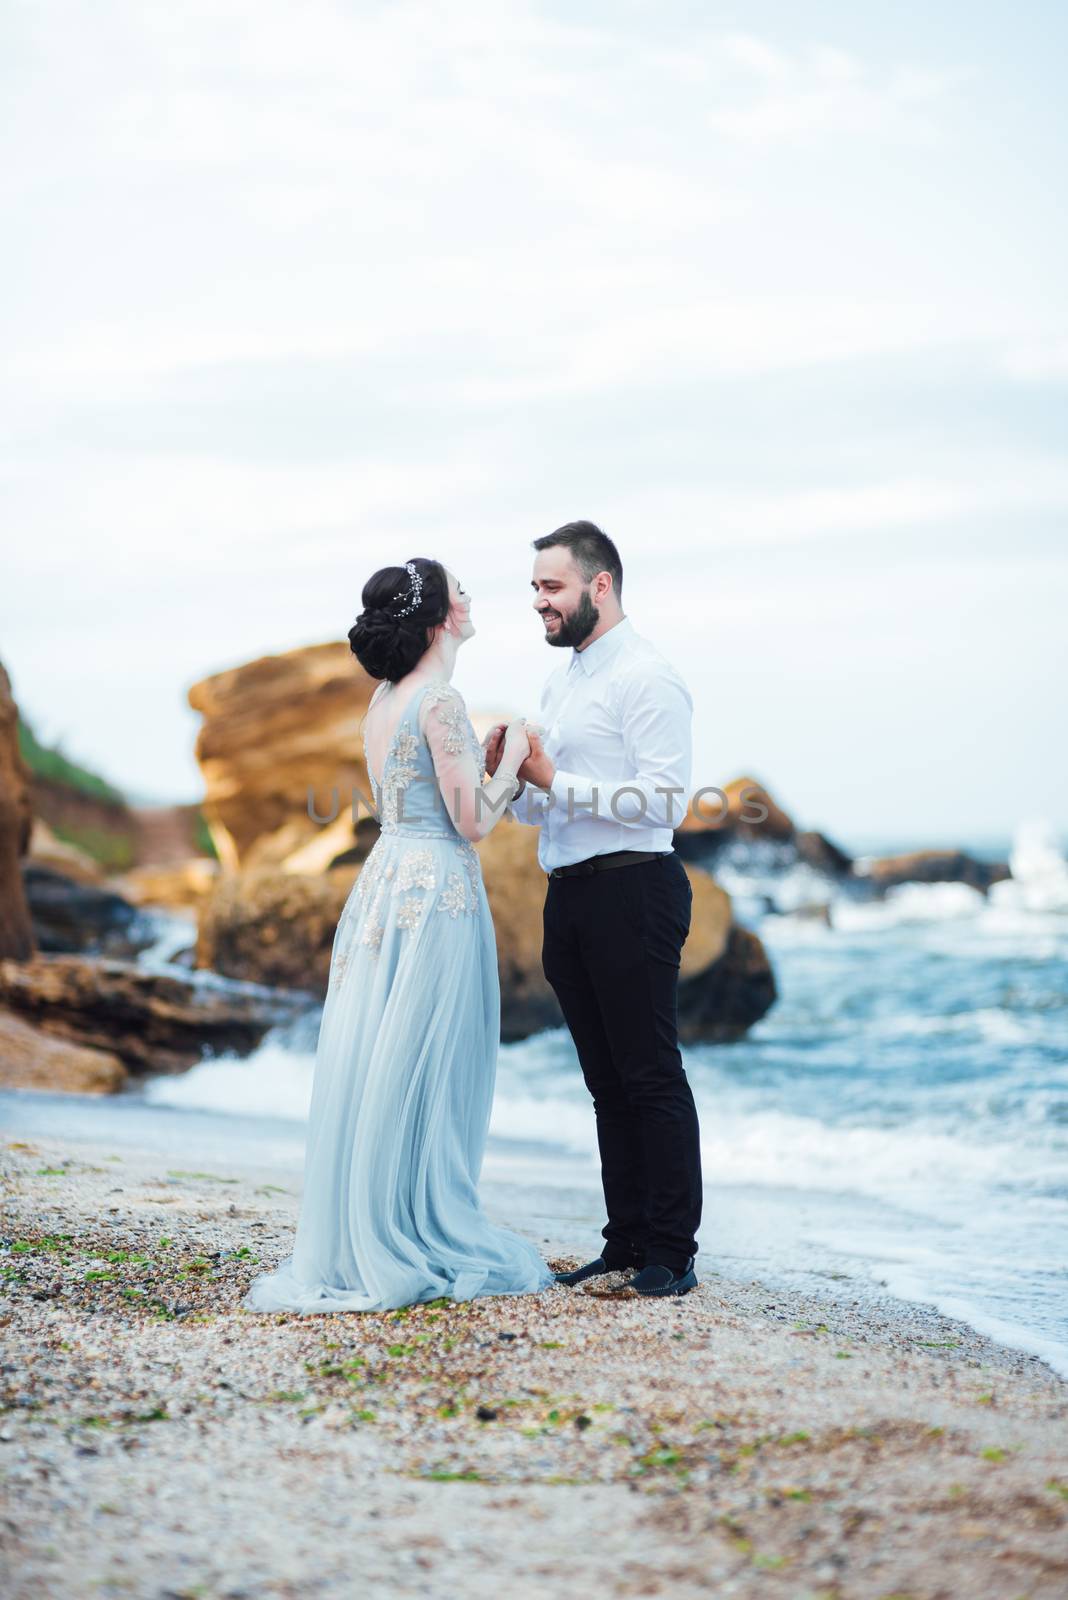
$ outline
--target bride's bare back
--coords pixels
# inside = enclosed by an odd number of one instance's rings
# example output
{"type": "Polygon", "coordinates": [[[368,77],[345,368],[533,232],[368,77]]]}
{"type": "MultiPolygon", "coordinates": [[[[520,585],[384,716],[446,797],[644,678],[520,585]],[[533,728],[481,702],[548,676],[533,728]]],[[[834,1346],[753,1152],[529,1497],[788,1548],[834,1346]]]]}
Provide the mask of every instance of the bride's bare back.
{"type": "Polygon", "coordinates": [[[504,815],[503,803],[514,794],[518,769],[531,748],[521,720],[517,719],[507,730],[497,772],[485,783],[485,757],[469,720],[462,696],[446,679],[432,673],[414,671],[395,683],[383,683],[376,689],[364,719],[365,752],[371,781],[380,792],[386,777],[386,767],[400,726],[421,691],[433,685],[419,706],[416,726],[428,743],[439,792],[459,833],[470,842],[483,838],[504,815]]]}

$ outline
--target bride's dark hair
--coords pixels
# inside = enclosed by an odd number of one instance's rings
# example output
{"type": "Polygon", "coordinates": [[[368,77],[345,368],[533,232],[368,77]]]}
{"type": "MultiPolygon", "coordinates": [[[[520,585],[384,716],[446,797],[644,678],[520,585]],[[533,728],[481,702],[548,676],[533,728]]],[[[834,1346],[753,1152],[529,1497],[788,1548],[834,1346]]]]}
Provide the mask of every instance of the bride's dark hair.
{"type": "Polygon", "coordinates": [[[427,558],[414,558],[410,563],[416,570],[422,586],[418,604],[410,610],[417,589],[407,565],[385,567],[375,572],[364,586],[361,597],[364,608],[348,633],[350,647],[360,664],[371,677],[397,682],[413,669],[429,646],[429,630],[442,624],[447,618],[450,606],[447,575],[441,563],[427,558]]]}

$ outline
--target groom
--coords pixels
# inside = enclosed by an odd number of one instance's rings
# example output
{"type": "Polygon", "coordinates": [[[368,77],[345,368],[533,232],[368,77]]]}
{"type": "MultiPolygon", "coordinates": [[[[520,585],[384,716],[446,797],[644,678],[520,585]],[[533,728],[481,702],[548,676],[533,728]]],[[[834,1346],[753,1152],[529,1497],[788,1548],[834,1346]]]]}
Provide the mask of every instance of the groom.
{"type": "MultiPolygon", "coordinates": [[[[689,930],[692,894],[687,874],[673,849],[672,830],[685,814],[690,782],[692,700],[683,679],[653,645],[637,634],[621,605],[622,567],[615,544],[594,523],[578,520],[534,541],[533,602],[549,645],[566,654],[542,690],[543,739],[531,729],[531,753],[517,774],[525,782],[509,808],[518,821],[540,827],[539,861],[548,876],[542,962],[573,1039],[594,1106],[607,1216],[600,1255],[557,1280],[572,1286],[610,1271],[634,1272],[628,1287],[642,1295],[680,1295],[692,1289],[702,1193],[698,1119],[677,1039],[677,986],[681,951],[689,930]]],[[[503,724],[486,738],[487,771],[497,769],[503,724]]]]}

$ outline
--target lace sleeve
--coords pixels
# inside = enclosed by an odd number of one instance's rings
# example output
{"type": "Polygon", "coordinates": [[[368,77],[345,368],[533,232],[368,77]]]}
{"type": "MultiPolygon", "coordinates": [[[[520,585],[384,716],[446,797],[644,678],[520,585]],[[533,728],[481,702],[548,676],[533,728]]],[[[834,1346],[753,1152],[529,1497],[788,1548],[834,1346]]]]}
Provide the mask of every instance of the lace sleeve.
{"type": "Polygon", "coordinates": [[[423,699],[419,719],[430,749],[439,790],[457,831],[467,840],[476,842],[485,837],[505,813],[514,787],[514,772],[501,765],[494,777],[485,782],[484,754],[467,714],[462,696],[448,682],[431,684],[423,699]]]}

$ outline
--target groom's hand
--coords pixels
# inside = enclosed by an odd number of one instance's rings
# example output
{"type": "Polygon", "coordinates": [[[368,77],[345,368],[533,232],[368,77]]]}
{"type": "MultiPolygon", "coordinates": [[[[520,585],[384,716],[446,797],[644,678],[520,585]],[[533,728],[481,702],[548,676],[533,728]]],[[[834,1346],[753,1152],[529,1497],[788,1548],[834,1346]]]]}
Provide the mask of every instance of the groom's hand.
{"type": "Polygon", "coordinates": [[[555,766],[544,749],[540,735],[531,728],[527,728],[531,748],[530,753],[517,771],[520,779],[546,791],[550,789],[555,773],[555,766]]]}

